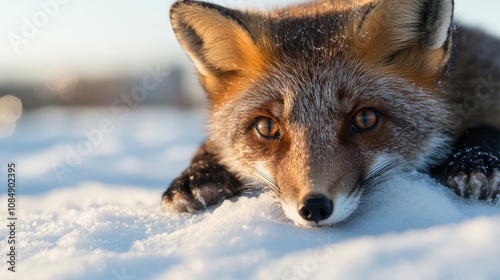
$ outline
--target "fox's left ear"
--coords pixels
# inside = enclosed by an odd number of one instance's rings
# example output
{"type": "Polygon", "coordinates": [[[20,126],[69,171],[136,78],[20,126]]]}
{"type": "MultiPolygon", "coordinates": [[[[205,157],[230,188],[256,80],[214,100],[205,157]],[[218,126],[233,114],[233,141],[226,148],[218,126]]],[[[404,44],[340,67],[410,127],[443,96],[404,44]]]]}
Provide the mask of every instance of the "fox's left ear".
{"type": "Polygon", "coordinates": [[[367,9],[365,15],[360,22],[358,43],[361,55],[378,64],[384,64],[393,69],[397,69],[398,73],[409,78],[418,79],[422,82],[433,82],[441,76],[450,56],[452,42],[451,38],[454,4],[454,0],[379,0],[367,9]]]}

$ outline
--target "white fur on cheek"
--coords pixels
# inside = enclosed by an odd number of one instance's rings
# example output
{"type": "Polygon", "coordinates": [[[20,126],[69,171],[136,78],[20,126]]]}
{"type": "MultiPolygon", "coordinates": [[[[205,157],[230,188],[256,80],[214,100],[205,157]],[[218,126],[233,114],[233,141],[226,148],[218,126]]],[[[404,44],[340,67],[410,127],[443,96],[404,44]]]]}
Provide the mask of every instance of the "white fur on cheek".
{"type": "Polygon", "coordinates": [[[436,135],[431,138],[427,143],[427,147],[424,149],[422,154],[418,157],[416,162],[414,165],[416,169],[425,170],[430,166],[437,165],[440,161],[445,158],[447,154],[451,152],[448,147],[452,146],[448,143],[450,140],[449,138],[443,135],[436,135]]]}
{"type": "Polygon", "coordinates": [[[346,219],[356,211],[359,205],[360,201],[360,195],[353,196],[349,197],[346,195],[338,195],[334,203],[334,211],[332,216],[327,220],[331,220],[331,223],[337,223],[342,221],[346,219]]]}
{"type": "Polygon", "coordinates": [[[297,225],[302,226],[306,226],[306,227],[315,225],[315,224],[308,221],[307,221],[300,216],[297,207],[297,202],[295,201],[283,201],[282,199],[281,204],[282,208],[287,218],[291,220],[297,225]]]}

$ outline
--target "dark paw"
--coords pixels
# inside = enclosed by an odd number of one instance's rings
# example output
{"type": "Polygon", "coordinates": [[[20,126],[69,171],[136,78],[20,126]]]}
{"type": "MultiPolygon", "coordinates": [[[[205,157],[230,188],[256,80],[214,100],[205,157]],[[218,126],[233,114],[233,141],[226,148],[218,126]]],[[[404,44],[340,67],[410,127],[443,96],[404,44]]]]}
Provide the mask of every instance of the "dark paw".
{"type": "Polygon", "coordinates": [[[443,179],[445,184],[450,188],[454,190],[457,195],[467,198],[478,200],[485,200],[492,203],[496,203],[500,202],[500,160],[497,155],[491,152],[485,152],[479,147],[473,148],[465,148],[455,152],[448,160],[448,165],[444,167],[443,179]]]}
{"type": "Polygon", "coordinates": [[[173,181],[169,187],[164,193],[162,197],[162,207],[165,211],[176,212],[193,212],[205,209],[207,206],[217,204],[224,200],[237,194],[241,186],[240,182],[222,166],[208,161],[200,160],[195,162],[177,178],[173,181]]]}

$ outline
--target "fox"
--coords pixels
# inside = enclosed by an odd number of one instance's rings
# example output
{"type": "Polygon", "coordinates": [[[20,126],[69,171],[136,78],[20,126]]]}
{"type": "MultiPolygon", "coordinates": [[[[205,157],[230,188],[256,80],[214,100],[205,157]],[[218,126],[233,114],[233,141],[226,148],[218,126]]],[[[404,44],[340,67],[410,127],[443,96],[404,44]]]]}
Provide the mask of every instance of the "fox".
{"type": "Polygon", "coordinates": [[[268,190],[274,194],[286,218],[297,226],[309,227],[332,226],[346,220],[358,211],[368,193],[379,188],[394,174],[415,171],[425,173],[463,198],[499,205],[500,197],[500,40],[478,29],[454,22],[454,0],[325,0],[298,3],[272,9],[236,9],[199,1],[177,1],[171,6],[170,17],[175,35],[196,69],[199,80],[208,100],[207,138],[195,154],[188,168],[173,180],[162,196],[161,206],[164,211],[194,213],[238,195],[250,189],[268,190]]]}

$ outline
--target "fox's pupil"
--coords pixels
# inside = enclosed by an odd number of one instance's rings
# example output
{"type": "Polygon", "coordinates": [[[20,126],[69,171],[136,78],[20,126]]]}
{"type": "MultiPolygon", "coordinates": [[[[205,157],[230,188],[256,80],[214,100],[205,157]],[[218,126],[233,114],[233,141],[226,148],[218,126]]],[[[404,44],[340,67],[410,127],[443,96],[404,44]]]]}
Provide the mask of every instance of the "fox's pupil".
{"type": "Polygon", "coordinates": [[[376,113],[373,110],[369,109],[363,109],[357,113],[354,119],[354,124],[359,131],[368,130],[373,128],[377,125],[378,121],[378,117],[376,113]]]}
{"type": "Polygon", "coordinates": [[[273,124],[271,119],[268,119],[267,121],[267,125],[266,127],[267,131],[267,135],[272,135],[272,132],[273,124]]]}
{"type": "Polygon", "coordinates": [[[270,138],[277,138],[279,135],[279,127],[276,123],[275,121],[270,118],[265,117],[261,117],[257,119],[256,126],[256,130],[259,134],[261,137],[269,139],[270,138]]]}
{"type": "Polygon", "coordinates": [[[370,118],[369,120],[370,117],[367,115],[365,110],[364,109],[362,118],[363,124],[364,127],[366,127],[364,128],[369,127],[369,122],[370,118]]]}

